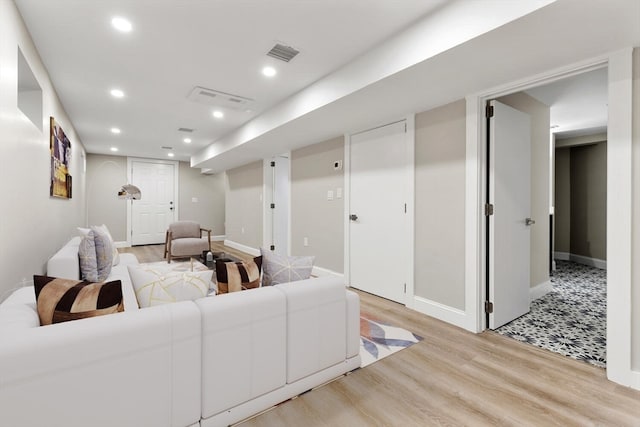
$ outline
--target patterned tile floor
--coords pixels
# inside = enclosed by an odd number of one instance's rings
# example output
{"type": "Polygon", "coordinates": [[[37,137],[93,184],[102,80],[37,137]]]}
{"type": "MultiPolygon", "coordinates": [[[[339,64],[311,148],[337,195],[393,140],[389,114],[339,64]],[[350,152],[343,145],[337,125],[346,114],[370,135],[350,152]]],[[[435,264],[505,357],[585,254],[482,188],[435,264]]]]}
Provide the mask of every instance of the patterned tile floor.
{"type": "Polygon", "coordinates": [[[497,329],[497,333],[579,360],[604,368],[606,364],[606,308],[607,304],[606,285],[606,270],[591,267],[567,261],[556,261],[557,268],[551,279],[554,288],[552,292],[532,302],[531,312],[497,329]]]}

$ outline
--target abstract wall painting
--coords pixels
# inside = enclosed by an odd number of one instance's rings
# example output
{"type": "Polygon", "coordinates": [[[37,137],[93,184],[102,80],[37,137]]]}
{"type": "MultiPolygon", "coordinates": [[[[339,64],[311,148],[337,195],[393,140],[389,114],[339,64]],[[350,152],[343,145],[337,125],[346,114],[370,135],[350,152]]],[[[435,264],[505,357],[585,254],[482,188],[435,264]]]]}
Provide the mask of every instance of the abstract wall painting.
{"type": "Polygon", "coordinates": [[[72,197],[72,178],[70,174],[71,147],[71,143],[64,132],[60,125],[55,121],[53,117],[50,117],[50,145],[51,167],[50,192],[50,196],[68,199],[72,197]]]}

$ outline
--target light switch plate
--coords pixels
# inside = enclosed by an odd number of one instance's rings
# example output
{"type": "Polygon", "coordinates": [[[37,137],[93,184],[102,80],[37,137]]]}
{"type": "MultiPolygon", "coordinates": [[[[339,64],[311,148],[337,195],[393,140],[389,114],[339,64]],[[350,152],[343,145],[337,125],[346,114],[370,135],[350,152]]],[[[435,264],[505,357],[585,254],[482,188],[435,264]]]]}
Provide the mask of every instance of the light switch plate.
{"type": "Polygon", "coordinates": [[[327,195],[327,200],[332,201],[334,198],[334,194],[333,190],[328,190],[327,195]]]}

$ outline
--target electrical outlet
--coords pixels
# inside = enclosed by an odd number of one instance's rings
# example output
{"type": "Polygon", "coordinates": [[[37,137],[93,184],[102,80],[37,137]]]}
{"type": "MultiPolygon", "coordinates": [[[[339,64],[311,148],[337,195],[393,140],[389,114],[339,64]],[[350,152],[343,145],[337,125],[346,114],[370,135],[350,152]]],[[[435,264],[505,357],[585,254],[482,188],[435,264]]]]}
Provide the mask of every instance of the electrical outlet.
{"type": "Polygon", "coordinates": [[[241,234],[244,234],[245,232],[245,228],[243,227],[241,227],[241,234]]]}
{"type": "Polygon", "coordinates": [[[338,187],[336,191],[336,197],[337,199],[341,199],[342,197],[342,188],[340,187],[338,187]]]}
{"type": "Polygon", "coordinates": [[[303,240],[303,246],[307,247],[309,246],[308,237],[304,237],[303,240]]]}

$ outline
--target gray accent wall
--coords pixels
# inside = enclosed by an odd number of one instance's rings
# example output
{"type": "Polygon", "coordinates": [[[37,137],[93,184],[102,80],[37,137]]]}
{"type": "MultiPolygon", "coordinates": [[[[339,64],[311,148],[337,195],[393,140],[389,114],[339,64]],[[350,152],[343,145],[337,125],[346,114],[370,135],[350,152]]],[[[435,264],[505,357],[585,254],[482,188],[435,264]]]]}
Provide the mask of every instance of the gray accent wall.
{"type": "Polygon", "coordinates": [[[127,184],[127,157],[118,156],[87,154],[87,209],[88,225],[97,225],[106,224],[115,242],[127,240],[126,232],[127,228],[127,205],[129,201],[118,199],[117,194],[123,184],[127,184]]]}
{"type": "Polygon", "coordinates": [[[344,170],[334,170],[333,163],[344,158],[344,137],[339,137],[291,152],[291,255],[312,255],[316,256],[314,265],[340,273],[344,273],[344,197],[337,198],[338,188],[344,195],[344,170]],[[330,190],[334,192],[334,199],[329,202],[327,195],[330,190]],[[305,236],[308,241],[308,246],[304,246],[305,236]]]}
{"type": "Polygon", "coordinates": [[[415,118],[415,295],[450,307],[465,310],[465,277],[464,273],[465,255],[465,181],[466,107],[464,99],[426,112],[418,113],[415,118]]]}
{"type": "Polygon", "coordinates": [[[571,193],[570,197],[571,205],[571,216],[570,253],[596,259],[606,260],[606,219],[607,193],[606,142],[601,142],[597,144],[575,147],[571,148],[571,193]]]}
{"type": "Polygon", "coordinates": [[[225,221],[226,239],[256,249],[261,247],[263,239],[263,162],[259,161],[227,171],[225,215],[225,221]]]}
{"type": "Polygon", "coordinates": [[[567,147],[565,148],[556,148],[555,153],[555,177],[554,218],[554,251],[559,252],[570,253],[571,249],[571,174],[571,149],[567,147]]]}
{"type": "Polygon", "coordinates": [[[531,227],[530,286],[533,287],[549,281],[549,270],[550,242],[549,235],[550,225],[549,221],[550,209],[549,197],[550,161],[550,107],[523,92],[519,92],[499,98],[498,101],[530,115],[531,121],[531,218],[536,222],[531,227]]]}
{"type": "Polygon", "coordinates": [[[202,174],[200,168],[191,168],[188,162],[180,162],[179,167],[179,216],[181,220],[190,220],[198,222],[204,228],[212,229],[212,235],[220,236],[225,234],[225,178],[223,173],[208,175],[202,174]]]}
{"type": "Polygon", "coordinates": [[[0,204],[0,270],[2,277],[0,284],[0,301],[4,300],[14,288],[32,284],[33,274],[44,274],[47,260],[72,237],[77,234],[76,227],[86,223],[86,187],[85,160],[86,156],[83,144],[59,100],[45,68],[13,1],[0,1],[0,67],[2,76],[0,80],[0,145],[3,151],[3,161],[0,172],[3,188],[0,204]],[[51,163],[49,144],[49,119],[51,115],[60,124],[71,142],[70,174],[73,178],[73,199],[52,198],[49,194],[51,163]],[[42,91],[42,119],[34,124],[18,109],[18,47],[22,53],[42,91]]]}

